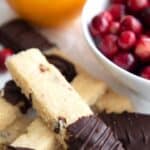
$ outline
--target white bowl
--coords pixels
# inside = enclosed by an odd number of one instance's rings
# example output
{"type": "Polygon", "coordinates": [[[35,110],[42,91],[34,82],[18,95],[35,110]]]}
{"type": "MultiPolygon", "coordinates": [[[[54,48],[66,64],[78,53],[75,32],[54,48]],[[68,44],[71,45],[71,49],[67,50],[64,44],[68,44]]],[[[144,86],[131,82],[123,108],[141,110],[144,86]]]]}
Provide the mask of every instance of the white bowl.
{"type": "MultiPolygon", "coordinates": [[[[115,80],[120,82],[123,86],[125,86],[132,91],[141,97],[143,98],[141,99],[148,100],[150,103],[150,81],[142,78],[131,73],[119,67],[113,63],[102,54],[95,45],[90,34],[88,29],[88,25],[94,16],[100,12],[102,12],[108,5],[108,1],[110,0],[88,0],[83,10],[82,19],[82,25],[85,38],[91,49],[91,50],[96,56],[101,64],[104,66],[105,70],[107,70],[108,74],[111,74],[115,80]]],[[[150,109],[149,110],[150,112],[150,109]]]]}

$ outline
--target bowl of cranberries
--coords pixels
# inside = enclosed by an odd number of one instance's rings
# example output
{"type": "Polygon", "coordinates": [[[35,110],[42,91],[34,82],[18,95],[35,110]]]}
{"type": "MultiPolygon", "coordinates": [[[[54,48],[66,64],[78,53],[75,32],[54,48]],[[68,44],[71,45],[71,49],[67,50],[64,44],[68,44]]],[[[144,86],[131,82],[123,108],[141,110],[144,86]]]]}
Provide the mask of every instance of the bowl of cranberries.
{"type": "Polygon", "coordinates": [[[149,99],[150,83],[150,0],[88,0],[83,10],[82,18],[82,22],[84,34],[87,41],[91,49],[96,55],[99,61],[104,67],[108,72],[110,74],[126,86],[131,89],[138,93],[142,94],[144,96],[149,99]]]}

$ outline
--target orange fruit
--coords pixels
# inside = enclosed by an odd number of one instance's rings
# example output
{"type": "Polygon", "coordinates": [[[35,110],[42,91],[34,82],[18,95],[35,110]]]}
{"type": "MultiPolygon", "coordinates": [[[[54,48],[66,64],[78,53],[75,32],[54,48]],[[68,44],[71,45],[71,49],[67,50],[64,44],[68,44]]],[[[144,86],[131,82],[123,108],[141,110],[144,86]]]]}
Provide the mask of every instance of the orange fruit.
{"type": "Polygon", "coordinates": [[[86,0],[7,0],[11,7],[23,18],[33,23],[35,23],[41,26],[48,26],[46,27],[55,26],[64,23],[74,17],[81,9],[85,1],[86,0]]]}

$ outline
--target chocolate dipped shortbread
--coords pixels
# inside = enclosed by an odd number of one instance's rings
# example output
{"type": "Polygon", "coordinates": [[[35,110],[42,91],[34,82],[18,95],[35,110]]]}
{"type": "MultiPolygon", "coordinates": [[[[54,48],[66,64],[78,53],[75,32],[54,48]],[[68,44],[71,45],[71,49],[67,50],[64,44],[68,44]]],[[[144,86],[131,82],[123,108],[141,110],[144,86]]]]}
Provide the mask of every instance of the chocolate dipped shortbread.
{"type": "MultiPolygon", "coordinates": [[[[76,80],[73,82],[71,82],[75,84],[76,89],[77,87],[80,94],[81,92],[81,95],[85,94],[86,99],[92,99],[91,97],[95,98],[94,102],[96,99],[102,93],[101,90],[104,92],[106,88],[106,85],[101,81],[96,80],[82,69],[78,67],[75,63],[70,62],[67,58],[64,58],[64,53],[58,50],[54,51],[54,49],[52,53],[47,55],[48,61],[56,66],[65,77],[69,82],[68,78],[73,73],[70,73],[68,74],[69,76],[65,76],[66,73],[71,71],[72,70],[74,71],[72,72],[77,72],[76,76],[72,77],[74,78],[78,77],[78,75],[80,79],[82,79],[82,75],[85,82],[81,82],[81,80],[76,80]],[[89,86],[93,88],[93,92],[89,91],[88,93],[87,88],[85,90],[81,90],[85,87],[89,86]],[[80,88],[81,84],[82,86],[82,88],[80,88]],[[72,67],[67,67],[70,66],[72,67]]],[[[32,138],[32,142],[33,140],[37,141],[39,137],[35,136],[35,131],[30,130],[29,129],[27,133],[20,135],[22,133],[21,130],[21,129],[25,130],[26,124],[25,123],[26,119],[20,118],[22,119],[17,119],[15,122],[15,124],[11,124],[11,127],[7,128],[2,132],[5,133],[10,133],[8,134],[10,135],[0,139],[0,143],[9,143],[12,141],[20,141],[20,137],[28,137],[29,134],[32,138]],[[15,138],[18,136],[19,136],[17,139],[15,138]]],[[[27,110],[29,102],[21,92],[19,88],[17,87],[13,81],[9,81],[6,85],[4,89],[5,89],[5,97],[7,97],[7,101],[10,101],[13,105],[17,104],[20,98],[24,99],[26,105],[22,105],[20,108],[21,111],[23,111],[27,110]]],[[[56,140],[55,139],[54,137],[51,137],[51,140],[49,140],[49,143],[44,142],[43,145],[44,148],[44,144],[45,144],[45,147],[55,147],[55,145],[52,144],[55,142],[51,142],[52,140],[56,140]]],[[[35,148],[36,148],[36,146],[33,141],[32,144],[30,140],[30,138],[26,138],[25,141],[27,142],[22,142],[20,143],[25,144],[30,143],[30,147],[35,148]]],[[[42,123],[37,125],[40,127],[38,128],[45,128],[44,124],[42,123]]],[[[48,129],[47,128],[47,133],[48,133],[52,136],[53,134],[53,132],[48,129]]],[[[41,135],[41,133],[36,130],[37,134],[41,135]]],[[[36,120],[34,124],[34,125],[37,124],[36,120]]],[[[23,145],[21,146],[25,146],[27,145],[23,145]]]]}
{"type": "MultiPolygon", "coordinates": [[[[31,49],[26,52],[23,52],[8,59],[7,62],[7,66],[13,78],[17,84],[22,90],[26,96],[31,98],[33,105],[36,110],[41,117],[47,124],[63,141],[69,150],[70,145],[65,141],[69,141],[67,137],[73,136],[73,132],[70,132],[69,128],[72,126],[77,125],[81,120],[85,118],[89,118],[93,113],[86,103],[84,101],[72,87],[65,79],[61,74],[53,65],[49,64],[39,51],[35,49],[31,49]],[[24,69],[20,66],[23,66],[27,69],[24,69]],[[40,86],[38,86],[39,84],[40,82],[40,86]]],[[[108,132],[101,132],[101,136],[112,137],[110,138],[106,138],[104,142],[101,140],[98,145],[101,149],[106,148],[110,148],[117,149],[123,149],[120,142],[114,137],[111,130],[108,132]],[[107,143],[107,146],[106,145],[103,143],[107,143]]],[[[95,134],[92,133],[98,131],[90,129],[92,128],[87,129],[89,134],[93,134],[86,143],[89,144],[90,142],[94,143],[90,145],[91,149],[93,147],[96,141],[92,142],[95,138],[95,134]]],[[[96,117],[95,123],[99,126],[103,126],[105,124],[101,120],[96,117]]],[[[83,125],[80,130],[83,131],[84,127],[83,125]]],[[[97,139],[100,136],[100,132],[98,135],[97,139]]],[[[82,149],[82,143],[80,147],[82,149]]],[[[99,128],[100,130],[103,128],[99,128]]]]}

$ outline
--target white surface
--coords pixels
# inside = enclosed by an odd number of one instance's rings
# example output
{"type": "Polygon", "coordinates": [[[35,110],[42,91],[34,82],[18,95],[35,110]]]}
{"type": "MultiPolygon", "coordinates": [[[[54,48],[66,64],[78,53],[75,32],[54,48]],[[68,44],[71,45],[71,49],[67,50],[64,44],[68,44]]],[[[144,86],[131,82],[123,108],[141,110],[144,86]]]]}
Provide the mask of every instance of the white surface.
{"type": "MultiPolygon", "coordinates": [[[[118,91],[120,93],[127,95],[131,98],[135,105],[135,109],[136,111],[150,113],[150,103],[144,102],[138,95],[131,91],[132,90],[127,89],[121,85],[105,71],[103,67],[96,58],[89,48],[85,40],[82,32],[81,29],[80,19],[78,19],[65,27],[61,27],[56,29],[42,29],[41,32],[49,39],[54,42],[63,50],[67,52],[67,54],[88,70],[89,72],[98,78],[105,80],[113,89],[118,91]]],[[[0,24],[2,24],[12,18],[16,17],[9,7],[7,5],[4,0],[3,0],[1,1],[0,2],[0,24]]],[[[1,74],[0,77],[0,88],[4,86],[5,81],[9,79],[10,78],[9,74],[5,73],[7,74],[1,74]]],[[[97,5],[97,9],[99,6],[101,5],[97,5]]],[[[90,12],[92,10],[89,10],[89,14],[90,12]]],[[[91,0],[94,1],[96,0],[91,0]]],[[[96,6],[95,9],[96,11],[96,6]]]]}

